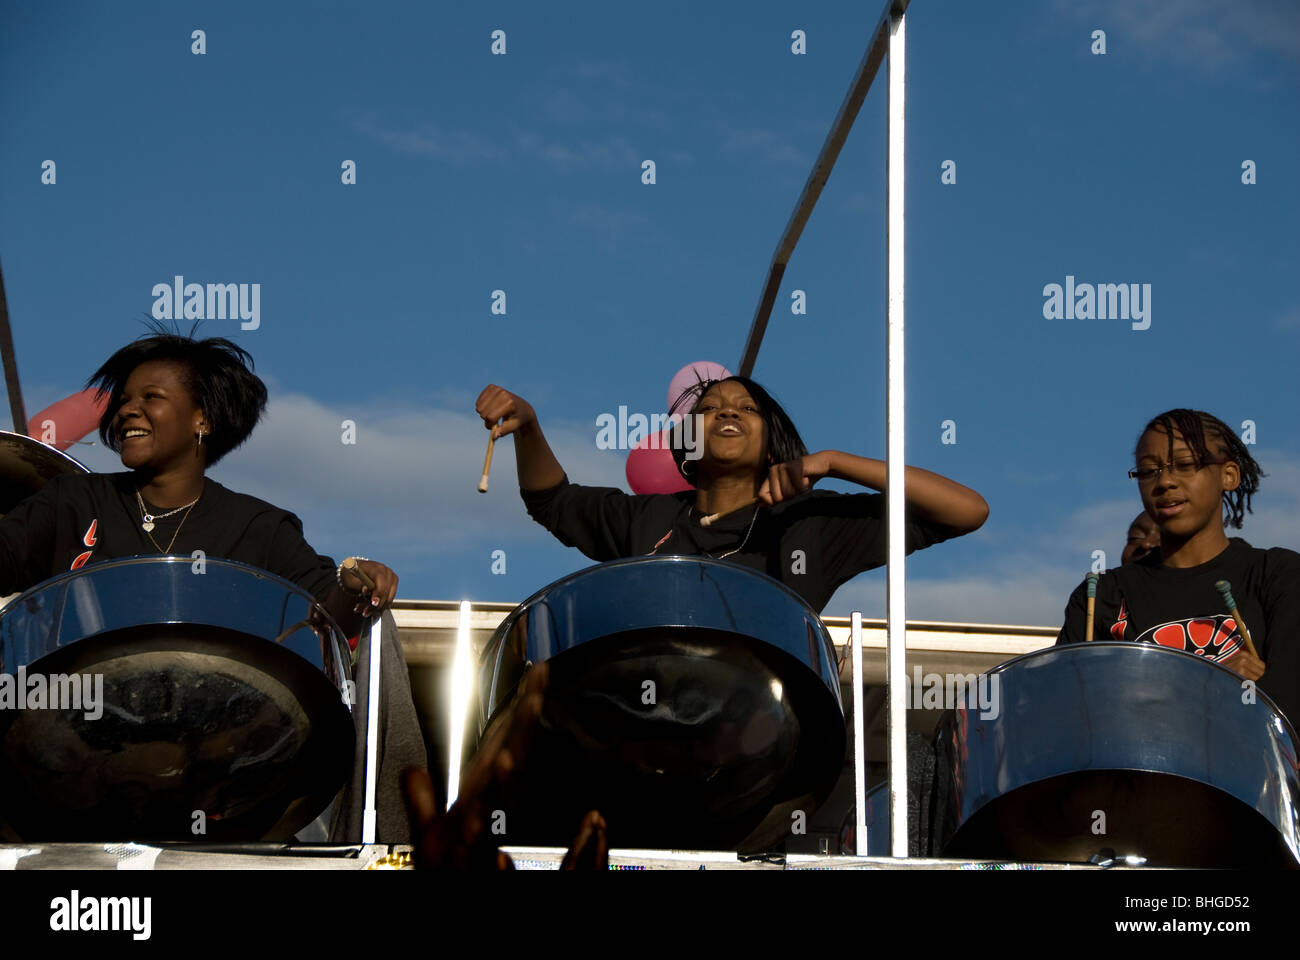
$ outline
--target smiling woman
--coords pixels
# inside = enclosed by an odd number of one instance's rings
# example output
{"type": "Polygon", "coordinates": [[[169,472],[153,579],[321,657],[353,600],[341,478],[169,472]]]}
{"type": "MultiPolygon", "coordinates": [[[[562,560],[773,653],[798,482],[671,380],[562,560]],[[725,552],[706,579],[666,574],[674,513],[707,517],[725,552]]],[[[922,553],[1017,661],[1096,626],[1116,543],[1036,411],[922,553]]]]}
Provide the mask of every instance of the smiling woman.
{"type": "Polygon", "coordinates": [[[395,595],[397,576],[385,565],[363,560],[359,565],[376,585],[372,596],[352,571],[337,572],[331,559],[316,554],[304,539],[299,518],[264,502],[229,490],[205,476],[206,470],[246,440],[266,409],[267,387],[250,369],[251,356],[223,338],[199,339],[158,332],[119,349],[87,381],[110,398],[98,428],[102,441],[119,455],[128,472],[61,477],[18,506],[0,524],[0,591],[22,590],[66,570],[109,559],[152,554],[203,555],[247,562],[282,576],[311,592],[352,635],[360,626],[364,609],[383,610],[395,595]]]}
{"type": "MultiPolygon", "coordinates": [[[[886,463],[830,449],[809,454],[791,419],[765,389],[746,377],[699,383],[688,396],[702,450],[698,459],[688,459],[678,444],[672,450],[680,470],[696,489],[675,494],[629,495],[615,488],[593,488],[570,483],[542,434],[535,412],[524,399],[491,384],[479,396],[476,410],[497,437],[514,433],[521,494],[530,515],[563,542],[597,561],[654,554],[706,556],[743,564],[784,582],[819,612],[842,583],[885,562],[885,497],[881,494],[845,494],[811,489],[825,477],[848,480],[879,491],[885,489],[886,463]]],[[[988,508],[980,494],[933,472],[907,467],[907,548],[908,552],[976,530],[987,518],[988,508]]]]}
{"type": "MultiPolygon", "coordinates": [[[[307,544],[299,517],[264,501],[228,489],[205,476],[207,469],[246,441],[267,407],[267,388],[251,369],[252,357],[223,337],[200,340],[159,330],[116,351],[87,381],[110,399],[98,427],[103,442],[120,455],[125,472],[59,476],[0,519],[0,594],[21,591],[70,570],[113,559],[160,554],[240,561],[274,573],[306,590],[329,612],[349,636],[367,637],[363,616],[381,616],[395,596],[398,578],[385,564],[359,558],[355,565],[336,564],[307,544]],[[369,585],[357,574],[357,567],[371,580],[369,585]]],[[[427,761],[392,617],[387,615],[383,635],[385,741],[388,776],[380,766],[380,839],[402,841],[409,833],[396,779],[404,766],[424,766],[427,761]]],[[[359,838],[360,806],[345,799],[342,816],[348,823],[339,839],[359,838]]],[[[353,718],[365,718],[362,698],[353,718]]]]}

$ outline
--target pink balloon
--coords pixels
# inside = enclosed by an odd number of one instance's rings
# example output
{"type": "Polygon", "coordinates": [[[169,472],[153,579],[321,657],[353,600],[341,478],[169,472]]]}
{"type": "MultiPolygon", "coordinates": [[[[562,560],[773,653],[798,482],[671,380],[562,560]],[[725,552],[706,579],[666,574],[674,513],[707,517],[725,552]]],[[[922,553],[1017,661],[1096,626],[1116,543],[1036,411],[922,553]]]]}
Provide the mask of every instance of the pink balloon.
{"type": "Polygon", "coordinates": [[[51,434],[51,427],[45,425],[47,421],[52,422],[52,438],[49,445],[61,451],[66,450],[72,444],[98,428],[99,420],[108,403],[108,393],[97,396],[98,390],[87,389],[57,402],[28,418],[28,434],[39,441],[51,434]]]}
{"type": "Polygon", "coordinates": [[[666,494],[695,489],[679,472],[669,447],[669,430],[658,435],[656,448],[650,447],[654,437],[644,438],[629,451],[626,467],[627,481],[635,494],[666,494]]]}
{"type": "MultiPolygon", "coordinates": [[[[714,362],[702,361],[687,365],[677,372],[672,379],[669,386],[667,410],[672,411],[676,403],[683,393],[695,386],[702,380],[715,380],[724,379],[732,375],[723,365],[714,362]]],[[[689,411],[678,411],[682,413],[689,411]]]]}

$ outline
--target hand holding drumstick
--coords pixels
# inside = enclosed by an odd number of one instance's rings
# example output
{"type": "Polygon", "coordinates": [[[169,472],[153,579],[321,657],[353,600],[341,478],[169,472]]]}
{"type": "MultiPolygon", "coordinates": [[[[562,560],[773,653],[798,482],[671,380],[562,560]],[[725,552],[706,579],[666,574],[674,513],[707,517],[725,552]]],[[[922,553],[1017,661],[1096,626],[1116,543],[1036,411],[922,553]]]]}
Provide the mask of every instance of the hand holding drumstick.
{"type": "Polygon", "coordinates": [[[340,564],[339,579],[344,588],[355,594],[361,594],[363,599],[354,602],[352,613],[368,616],[380,613],[392,603],[396,595],[398,580],[396,573],[382,563],[358,557],[348,557],[340,564]]]}
{"type": "Polygon", "coordinates": [[[1232,616],[1244,642],[1243,649],[1224,660],[1223,664],[1248,680],[1258,680],[1266,671],[1266,664],[1260,659],[1249,630],[1241,615],[1231,591],[1231,586],[1227,580],[1220,580],[1214,584],[1220,594],[1228,611],[1232,616]]]}
{"type": "Polygon", "coordinates": [[[536,414],[530,404],[522,398],[498,386],[489,384],[480,394],[475,405],[476,412],[491,431],[484,471],[479,487],[480,492],[486,492],[488,475],[495,440],[513,434],[515,438],[515,452],[520,488],[527,490],[549,489],[561,483],[566,474],[552,452],[543,434],[536,414]]]}

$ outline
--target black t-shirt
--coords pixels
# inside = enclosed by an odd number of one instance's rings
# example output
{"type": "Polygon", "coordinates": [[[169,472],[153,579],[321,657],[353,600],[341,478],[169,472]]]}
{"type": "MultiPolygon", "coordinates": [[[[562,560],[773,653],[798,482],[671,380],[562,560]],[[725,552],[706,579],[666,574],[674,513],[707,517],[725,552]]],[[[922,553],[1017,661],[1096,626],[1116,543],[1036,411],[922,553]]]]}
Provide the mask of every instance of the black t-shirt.
{"type": "MultiPolygon", "coordinates": [[[[1245,647],[1238,628],[1214,584],[1226,580],[1266,669],[1258,684],[1295,726],[1300,718],[1300,554],[1284,548],[1258,549],[1235,537],[1216,558],[1193,568],[1164,567],[1155,556],[1111,570],[1099,577],[1095,607],[1094,638],[1156,643],[1221,661],[1245,647]]],[[[1087,591],[1086,580],[1071,595],[1057,643],[1085,641],[1087,591]]]]}
{"type": "MultiPolygon", "coordinates": [[[[706,555],[745,565],[774,577],[801,595],[816,611],[821,611],[839,586],[861,572],[886,563],[885,495],[881,494],[844,494],[816,489],[768,509],[757,505],[726,515],[707,527],[701,526],[693,508],[695,491],[672,494],[630,495],[616,488],[585,487],[566,480],[550,490],[520,492],[530,515],[563,542],[599,562],[645,555],[706,555]],[[720,555],[741,548],[725,558],[720,555]]],[[[906,527],[906,548],[909,553],[955,536],[952,529],[909,517],[906,527]]]]}
{"type": "MultiPolygon", "coordinates": [[[[241,561],[282,576],[322,600],[336,581],[333,560],[316,554],[303,537],[301,521],[295,516],[258,499],[231,491],[208,477],[201,496],[187,514],[183,509],[165,518],[156,518],[153,531],[144,531],[133,475],[129,473],[69,475],[55,478],[0,520],[0,595],[26,589],[59,574],[95,562],[140,555],[190,555],[201,549],[206,557],[241,561]]],[[[145,509],[155,514],[169,511],[153,508],[146,500],[145,509]]]]}

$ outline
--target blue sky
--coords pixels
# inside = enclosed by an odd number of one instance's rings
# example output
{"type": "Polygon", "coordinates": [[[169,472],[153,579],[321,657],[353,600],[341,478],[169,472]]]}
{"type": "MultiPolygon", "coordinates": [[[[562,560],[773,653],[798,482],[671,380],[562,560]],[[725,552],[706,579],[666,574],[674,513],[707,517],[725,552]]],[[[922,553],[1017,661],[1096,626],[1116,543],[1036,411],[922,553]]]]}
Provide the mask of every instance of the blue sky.
{"type": "MultiPolygon", "coordinates": [[[[375,556],[399,570],[402,596],[518,600],[587,562],[528,520],[516,493],[511,443],[499,445],[489,495],[475,494],[486,433],[471,411],[480,388],[495,381],[530,399],[572,480],[623,485],[623,452],[596,450],[596,416],[619,409],[660,413],[672,373],[693,360],[737,364],[770,257],[879,13],[862,3],[456,4],[6,3],[0,24],[0,249],[28,412],[72,393],[111,351],[140,333],[156,282],[261,283],[260,327],[210,319],[202,329],[244,344],[272,389],[268,421],[212,474],[221,482],[299,513],[318,551],[375,556]],[[507,291],[506,316],[490,314],[494,289],[507,291]],[[357,422],[357,444],[340,443],[342,420],[357,422]],[[807,54],[791,54],[792,30],[807,32],[807,54]],[[495,549],[507,551],[507,574],[489,572],[495,549]],[[506,31],[506,55],[490,54],[494,29],[506,31]],[[205,30],[207,53],[191,54],[192,30],[205,30]],[[357,184],[340,183],[343,161],[356,161],[357,184]],[[42,161],[57,163],[57,183],[41,184],[42,161]],[[656,161],[656,184],[640,182],[645,159],[656,161]]],[[[910,617],[1053,625],[1096,548],[1116,559],[1139,500],[1125,474],[1139,427],[1161,409],[1188,405],[1257,425],[1257,455],[1268,474],[1244,534],[1256,544],[1300,547],[1300,454],[1294,385],[1300,335],[1296,226],[1300,219],[1300,7],[1288,2],[916,2],[908,16],[908,459],[983,492],[993,513],[979,533],[914,556],[908,565],[910,617]],[[1081,282],[1152,284],[1150,329],[1120,319],[1045,320],[1043,288],[1070,275],[1081,282]],[[945,419],[957,421],[957,444],[939,442],[945,419]],[[1093,30],[1106,31],[1106,55],[1091,54],[1093,30]],[[1242,161],[1255,161],[1258,183],[1242,184],[1242,161]],[[943,161],[956,162],[957,183],[940,183],[943,161]]],[[[884,455],[884,73],[880,74],[792,260],[754,374],[784,402],[811,448],[884,455]],[[808,316],[790,315],[791,290],[807,291],[808,316]]],[[[843,587],[826,612],[883,615],[883,570],[843,587]]],[[[71,451],[94,469],[119,468],[110,452],[84,445],[71,451]]]]}

